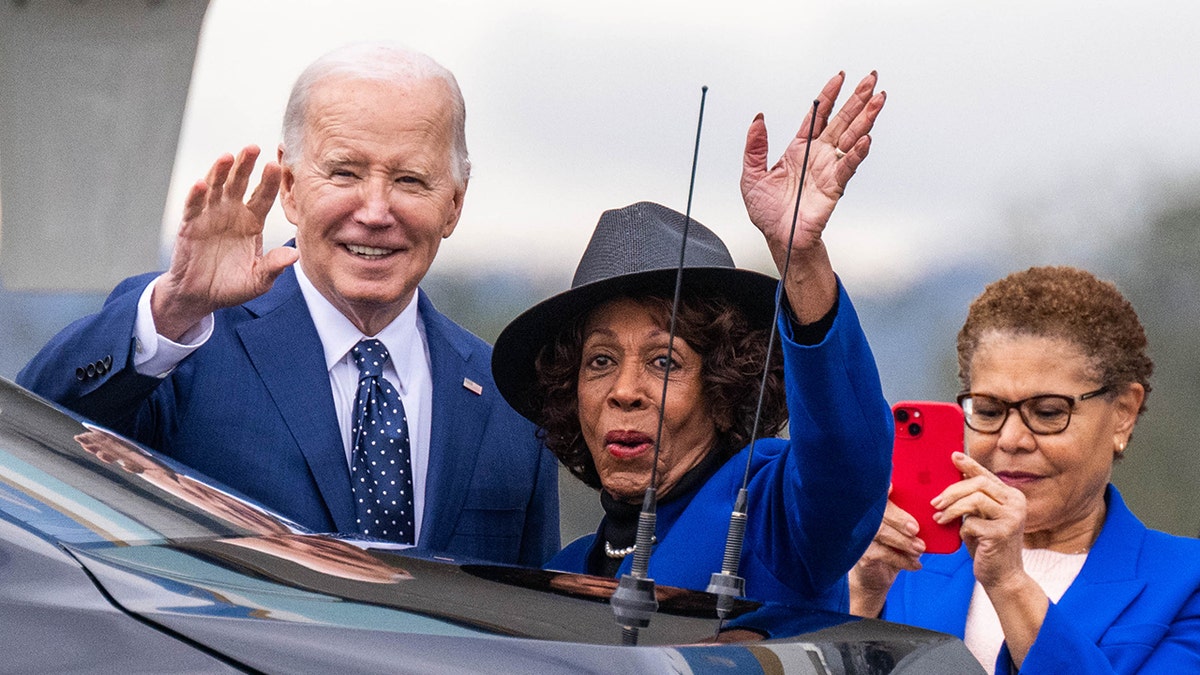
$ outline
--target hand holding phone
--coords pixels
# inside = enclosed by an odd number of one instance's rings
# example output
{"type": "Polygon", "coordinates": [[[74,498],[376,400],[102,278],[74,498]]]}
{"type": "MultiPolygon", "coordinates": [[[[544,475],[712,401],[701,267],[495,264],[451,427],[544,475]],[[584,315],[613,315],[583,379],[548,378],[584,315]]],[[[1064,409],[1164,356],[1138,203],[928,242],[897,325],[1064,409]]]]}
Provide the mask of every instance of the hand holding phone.
{"type": "Polygon", "coordinates": [[[954,403],[923,401],[902,401],[892,406],[895,423],[891,501],[915,518],[919,525],[918,535],[925,543],[927,553],[949,553],[957,550],[961,542],[958,523],[941,525],[933,520],[934,509],[929,502],[950,485],[960,480],[962,476],[951,460],[952,453],[963,449],[964,422],[962,409],[954,403]]]}

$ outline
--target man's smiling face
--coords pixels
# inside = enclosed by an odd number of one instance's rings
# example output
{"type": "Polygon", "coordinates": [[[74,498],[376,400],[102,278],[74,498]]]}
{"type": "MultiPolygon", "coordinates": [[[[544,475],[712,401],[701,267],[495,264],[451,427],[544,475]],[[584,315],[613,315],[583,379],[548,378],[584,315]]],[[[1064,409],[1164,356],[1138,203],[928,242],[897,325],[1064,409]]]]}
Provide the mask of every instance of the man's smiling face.
{"type": "Polygon", "coordinates": [[[317,82],[308,105],[303,146],[297,162],[284,166],[281,199],[287,218],[297,226],[297,243],[304,272],[322,294],[368,336],[376,334],[407,306],[436,255],[441,240],[452,233],[460,215],[465,186],[456,180],[452,170],[453,150],[452,98],[446,84],[436,79],[414,80],[400,84],[383,80],[334,76],[317,82]]]}

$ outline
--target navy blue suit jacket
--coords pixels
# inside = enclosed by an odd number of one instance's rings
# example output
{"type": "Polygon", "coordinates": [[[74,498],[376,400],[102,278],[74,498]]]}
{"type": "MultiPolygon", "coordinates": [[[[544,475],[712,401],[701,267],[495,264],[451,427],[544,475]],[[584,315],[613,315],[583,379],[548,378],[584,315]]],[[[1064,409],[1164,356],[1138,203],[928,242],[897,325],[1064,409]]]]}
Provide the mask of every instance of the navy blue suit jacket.
{"type": "MultiPolygon", "coordinates": [[[[1077,578],[1057,603],[1051,603],[1042,627],[1020,670],[1021,674],[1052,673],[1200,673],[1200,540],[1173,536],[1146,528],[1126,506],[1115,487],[1110,485],[1106,494],[1108,508],[1105,524],[1077,578]]],[[[973,563],[964,546],[954,554],[922,556],[922,571],[900,573],[888,596],[882,617],[963,637],[969,601],[974,588],[973,563]]],[[[1015,673],[1007,648],[1000,649],[995,673],[1015,673]]]]}
{"type": "MultiPolygon", "coordinates": [[[[138,299],[154,274],[128,279],[114,290],[99,313],[76,321],[57,336],[19,373],[18,383],[76,412],[161,451],[314,530],[326,532],[356,532],[348,468],[320,341],[293,270],[288,268],[267,293],[242,305],[217,311],[213,336],[163,379],[140,375],[134,370],[132,333],[138,299]]],[[[500,562],[539,565],[559,548],[556,460],[536,439],[534,427],[508,407],[495,387],[490,370],[490,346],[438,312],[421,292],[417,312],[426,332],[432,367],[433,403],[429,467],[420,542],[421,548],[500,562]],[[481,395],[464,387],[464,378],[483,386],[481,395]]]]}

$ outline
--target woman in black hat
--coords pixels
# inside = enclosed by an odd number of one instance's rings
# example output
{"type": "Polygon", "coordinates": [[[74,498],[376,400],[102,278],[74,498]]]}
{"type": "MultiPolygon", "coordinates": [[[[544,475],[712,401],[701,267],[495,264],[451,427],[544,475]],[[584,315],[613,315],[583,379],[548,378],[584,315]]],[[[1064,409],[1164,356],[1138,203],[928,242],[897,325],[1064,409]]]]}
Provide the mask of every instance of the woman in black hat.
{"type": "MultiPolygon", "coordinates": [[[[744,475],[749,474],[748,522],[740,567],[748,598],[806,603],[844,611],[848,606],[845,575],[869,543],[881,520],[890,468],[891,417],[868,346],[852,306],[833,272],[820,234],[850,178],[869,151],[871,128],[885,100],[873,73],[863,80],[835,118],[830,116],[845,75],[833,77],[819,96],[807,177],[783,290],[785,308],[780,317],[782,352],[772,359],[758,436],[774,436],[790,417],[790,441],[770,437],[749,447],[778,283],[768,276],[736,268],[720,238],[693,220],[688,228],[681,300],[673,349],[668,348],[673,289],[686,218],[663,206],[644,202],[603,213],[569,290],[539,303],[514,320],[497,339],[492,367],[499,389],[516,410],[539,425],[544,442],[577,477],[599,490],[606,514],[597,532],[572,543],[548,564],[549,568],[613,576],[628,571],[642,496],[650,479],[661,406],[662,428],[656,473],[658,527],[648,575],[661,584],[704,590],[712,572],[720,570],[729,517],[744,475]]],[[[785,264],[810,119],[775,166],[767,169],[767,132],[761,115],[752,122],[747,139],[741,188],[750,218],[763,233],[781,271],[785,264]]]]}

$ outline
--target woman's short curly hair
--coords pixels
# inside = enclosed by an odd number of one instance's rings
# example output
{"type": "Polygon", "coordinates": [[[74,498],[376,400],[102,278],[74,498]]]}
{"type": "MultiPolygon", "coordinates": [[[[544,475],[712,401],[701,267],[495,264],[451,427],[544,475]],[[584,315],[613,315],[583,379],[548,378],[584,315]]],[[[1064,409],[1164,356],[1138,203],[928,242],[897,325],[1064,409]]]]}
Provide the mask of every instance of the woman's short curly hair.
{"type": "MultiPolygon", "coordinates": [[[[702,357],[702,389],[717,429],[717,448],[723,448],[731,456],[750,442],[770,329],[749,327],[746,315],[737,305],[721,296],[704,296],[684,293],[676,320],[676,338],[684,341],[702,357]]],[[[590,452],[583,438],[579,419],[577,387],[582,358],[583,331],[590,312],[580,314],[543,347],[535,362],[539,390],[544,396],[538,425],[540,438],[570,472],[592,488],[601,488],[601,482],[590,452]]],[[[781,350],[777,343],[773,351],[759,426],[759,437],[779,434],[787,419],[781,350]]],[[[646,306],[660,318],[664,329],[668,327],[672,298],[651,293],[630,298],[646,306]]]]}
{"type": "MultiPolygon", "coordinates": [[[[1103,386],[1117,387],[1136,382],[1143,386],[1148,397],[1153,364],[1146,352],[1147,340],[1144,329],[1133,307],[1111,282],[1101,280],[1085,270],[1067,266],[1045,266],[1014,273],[987,286],[984,291],[971,305],[965,322],[958,335],[957,346],[959,377],[965,391],[970,389],[971,364],[980,342],[988,333],[996,332],[1064,339],[1078,346],[1088,357],[1093,372],[1103,386]]],[[[1146,410],[1144,401],[1139,413],[1146,410]]]]}

